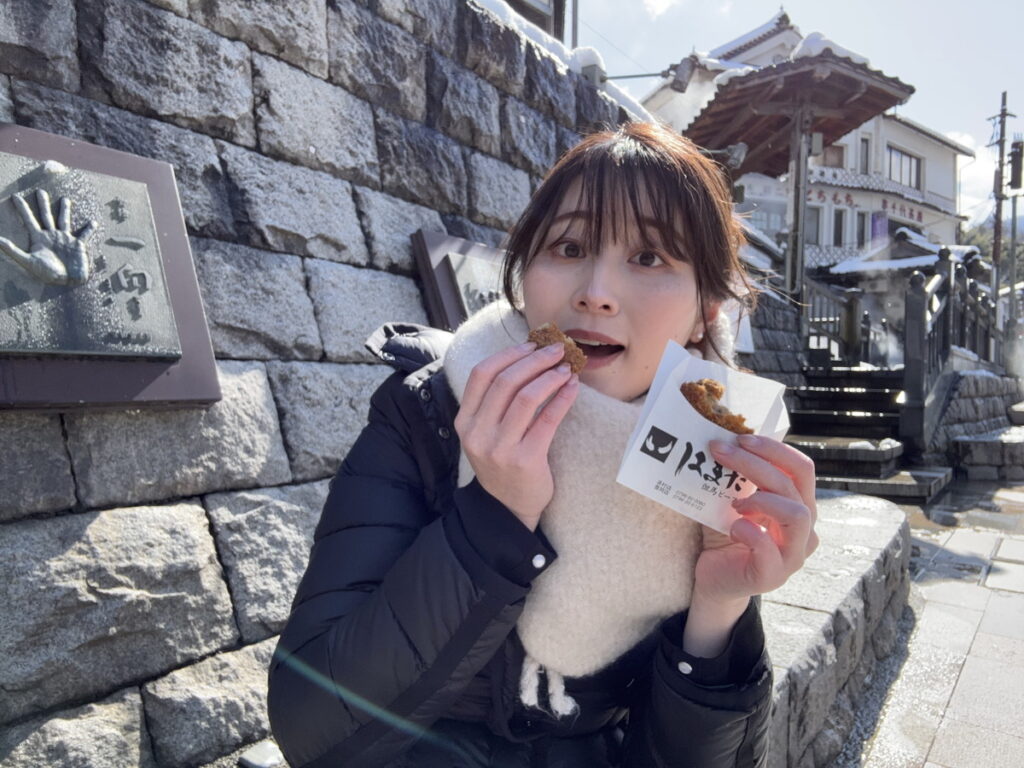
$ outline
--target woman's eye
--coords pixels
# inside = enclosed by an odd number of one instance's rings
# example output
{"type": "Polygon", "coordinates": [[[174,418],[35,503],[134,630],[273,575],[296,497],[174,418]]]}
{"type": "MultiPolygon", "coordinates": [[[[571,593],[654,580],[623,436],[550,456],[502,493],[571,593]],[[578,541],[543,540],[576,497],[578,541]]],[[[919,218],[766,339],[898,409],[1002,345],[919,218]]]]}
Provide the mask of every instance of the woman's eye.
{"type": "Polygon", "coordinates": [[[664,263],[664,261],[655,251],[642,251],[634,256],[631,260],[635,263],[645,267],[655,267],[664,263]]]}
{"type": "Polygon", "coordinates": [[[561,254],[567,258],[574,259],[582,257],[583,253],[582,249],[579,244],[572,242],[566,242],[559,245],[558,249],[561,254]]]}

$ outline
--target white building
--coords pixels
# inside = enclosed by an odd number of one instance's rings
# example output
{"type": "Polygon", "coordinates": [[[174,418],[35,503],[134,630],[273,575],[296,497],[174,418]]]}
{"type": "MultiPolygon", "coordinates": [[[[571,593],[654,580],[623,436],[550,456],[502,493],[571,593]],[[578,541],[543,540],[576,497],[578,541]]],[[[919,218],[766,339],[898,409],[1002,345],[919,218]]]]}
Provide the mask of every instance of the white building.
{"type": "MultiPolygon", "coordinates": [[[[844,275],[856,274],[849,261],[890,262],[904,253],[894,236],[901,227],[937,246],[957,242],[961,218],[957,212],[958,157],[973,157],[973,151],[905,117],[892,113],[876,116],[810,158],[808,202],[804,228],[805,264],[809,273],[827,279],[833,266],[845,262],[844,275]]],[[[642,102],[647,109],[683,132],[714,97],[718,88],[731,79],[828,48],[836,55],[867,66],[867,60],[816,34],[804,37],[781,10],[769,22],[705,54],[695,54],[684,60],[676,77],[687,81],[684,93],[673,89],[671,80],[662,81],[642,102]]],[[[778,179],[760,174],[745,174],[735,182],[744,188],[744,202],[738,209],[747,214],[752,224],[773,239],[788,226],[791,188],[784,176],[778,179]]]]}

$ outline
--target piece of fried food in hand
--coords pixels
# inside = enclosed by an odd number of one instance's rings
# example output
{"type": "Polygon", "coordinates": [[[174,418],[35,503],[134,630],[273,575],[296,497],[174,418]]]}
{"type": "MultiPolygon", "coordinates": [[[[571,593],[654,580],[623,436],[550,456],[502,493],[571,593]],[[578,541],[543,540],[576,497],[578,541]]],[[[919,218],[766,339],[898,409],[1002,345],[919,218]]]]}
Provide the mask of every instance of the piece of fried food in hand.
{"type": "Polygon", "coordinates": [[[720,382],[710,379],[702,379],[695,382],[683,382],[680,388],[682,393],[697,412],[710,421],[736,434],[752,434],[753,430],[746,426],[745,417],[731,412],[718,402],[724,393],[724,387],[720,382]]]}
{"type": "Polygon", "coordinates": [[[565,348],[563,361],[570,365],[572,373],[579,373],[587,363],[586,357],[582,351],[571,338],[562,333],[555,324],[549,322],[529,332],[528,341],[535,342],[539,348],[562,342],[565,348]]]}

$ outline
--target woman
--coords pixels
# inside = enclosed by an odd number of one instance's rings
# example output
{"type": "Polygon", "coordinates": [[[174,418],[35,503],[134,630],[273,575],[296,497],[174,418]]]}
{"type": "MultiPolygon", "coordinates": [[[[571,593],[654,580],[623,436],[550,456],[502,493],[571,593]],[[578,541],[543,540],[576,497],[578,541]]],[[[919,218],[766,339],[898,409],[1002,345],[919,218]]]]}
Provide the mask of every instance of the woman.
{"type": "Polygon", "coordinates": [[[614,483],[615,472],[668,339],[687,346],[693,353],[730,363],[731,335],[720,306],[749,296],[727,187],[716,169],[689,141],[658,125],[636,123],[587,137],[551,170],[510,235],[504,273],[505,299],[473,316],[454,336],[418,326],[385,325],[367,345],[399,370],[373,395],[368,423],[332,483],[310,559],[270,671],[269,711],[275,738],[293,766],[752,766],[765,764],[772,681],[755,596],[784,584],[816,546],[813,463],[792,448],[763,436],[712,446],[715,460],[749,478],[760,490],[735,506],[741,517],[725,537],[614,483]],[[527,330],[554,321],[581,344],[589,359],[578,377],[561,361],[563,349],[525,344],[527,330]]]}

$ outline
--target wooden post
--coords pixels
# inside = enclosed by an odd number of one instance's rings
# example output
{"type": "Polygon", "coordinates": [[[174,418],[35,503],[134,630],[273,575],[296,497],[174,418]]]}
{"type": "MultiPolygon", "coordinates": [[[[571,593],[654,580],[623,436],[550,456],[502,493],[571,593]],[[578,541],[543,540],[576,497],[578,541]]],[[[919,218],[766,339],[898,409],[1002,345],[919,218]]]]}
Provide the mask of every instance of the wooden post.
{"type": "Polygon", "coordinates": [[[861,361],[871,363],[871,321],[869,312],[865,310],[862,314],[860,325],[861,361]]]}
{"type": "Polygon", "coordinates": [[[909,446],[912,460],[918,459],[924,451],[924,416],[927,315],[927,298],[925,290],[925,276],[919,271],[914,271],[911,275],[905,301],[904,348],[904,387],[905,401],[900,410],[900,438],[909,446]]]}

